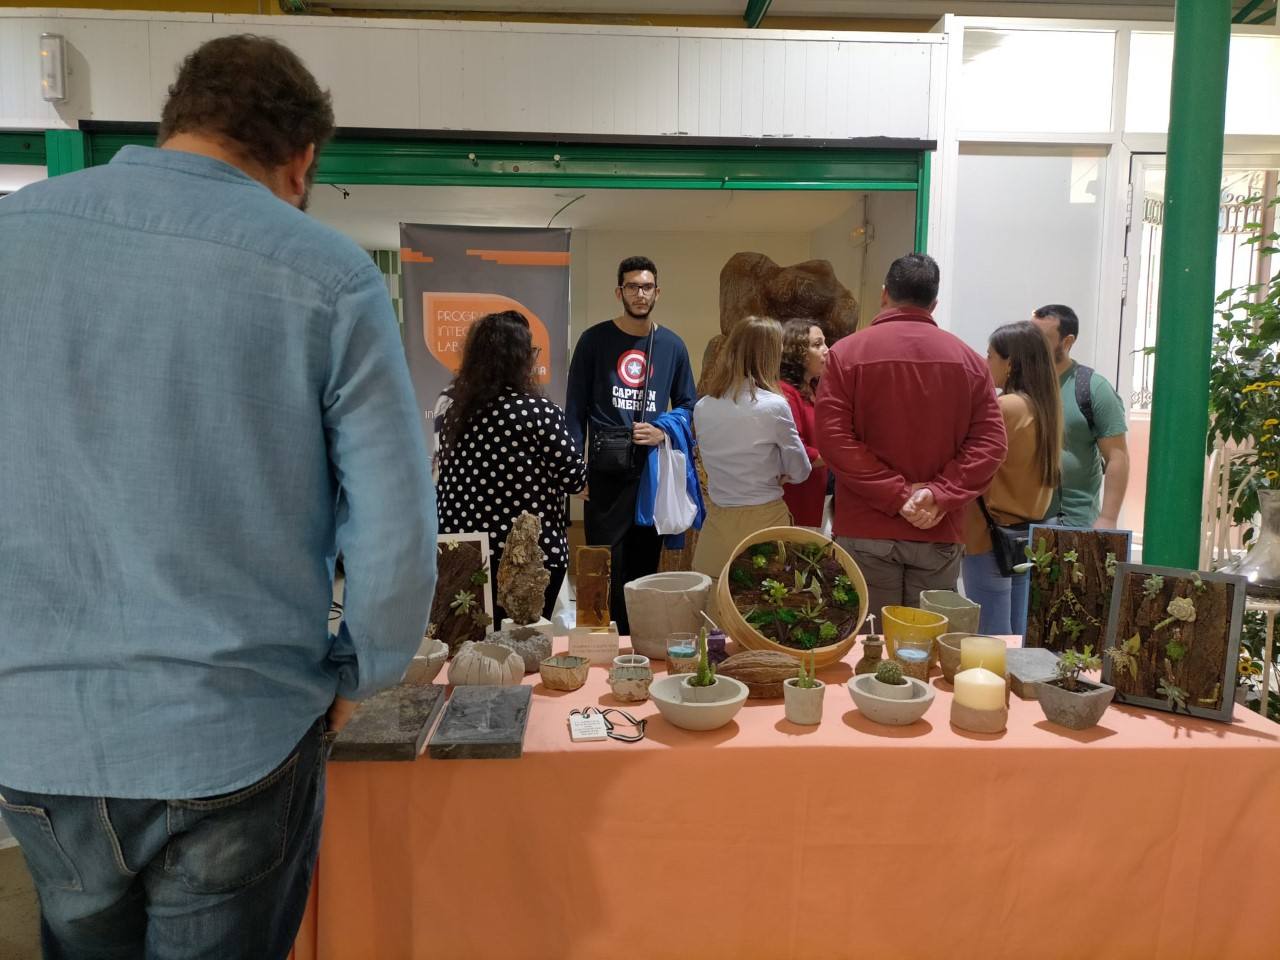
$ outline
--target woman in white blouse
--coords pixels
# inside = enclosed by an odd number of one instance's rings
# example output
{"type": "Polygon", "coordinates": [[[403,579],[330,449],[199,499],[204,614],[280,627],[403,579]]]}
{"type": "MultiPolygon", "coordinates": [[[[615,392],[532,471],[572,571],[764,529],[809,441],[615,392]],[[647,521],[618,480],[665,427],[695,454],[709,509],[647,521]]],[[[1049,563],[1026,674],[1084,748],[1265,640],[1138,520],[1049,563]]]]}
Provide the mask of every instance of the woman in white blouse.
{"type": "Polygon", "coordinates": [[[776,320],[751,316],[736,326],[723,344],[693,415],[699,452],[708,480],[707,516],[698,540],[692,568],[717,580],[733,549],[748,535],[769,527],[791,524],[791,515],[782,498],[782,483],[800,483],[809,477],[811,466],[788,403],[778,387],[782,349],[782,327],[776,320]]]}

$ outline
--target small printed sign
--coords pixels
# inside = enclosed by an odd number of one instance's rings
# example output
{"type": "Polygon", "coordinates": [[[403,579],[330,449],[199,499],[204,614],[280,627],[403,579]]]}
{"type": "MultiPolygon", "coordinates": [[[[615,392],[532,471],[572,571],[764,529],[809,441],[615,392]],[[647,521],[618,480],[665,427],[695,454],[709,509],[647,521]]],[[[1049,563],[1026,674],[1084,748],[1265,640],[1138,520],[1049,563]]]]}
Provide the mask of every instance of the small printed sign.
{"type": "Polygon", "coordinates": [[[608,736],[608,729],[603,715],[597,712],[587,715],[572,713],[568,718],[571,739],[575,742],[605,740],[608,736]]]}

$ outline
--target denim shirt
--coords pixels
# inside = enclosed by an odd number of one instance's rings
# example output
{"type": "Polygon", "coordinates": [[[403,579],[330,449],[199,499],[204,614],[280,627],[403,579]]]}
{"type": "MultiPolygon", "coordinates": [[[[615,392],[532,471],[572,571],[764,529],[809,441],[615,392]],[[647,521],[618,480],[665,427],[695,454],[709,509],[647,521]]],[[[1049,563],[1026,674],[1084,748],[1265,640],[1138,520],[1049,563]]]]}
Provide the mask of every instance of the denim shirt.
{"type": "Polygon", "coordinates": [[[250,784],[279,764],[337,695],[360,699],[398,680],[424,633],[435,580],[435,507],[421,422],[384,281],[367,254],[230,165],[195,154],[128,146],[108,165],[34,184],[0,201],[0,783],[31,792],[164,799],[214,795],[250,784]],[[338,549],[345,559],[345,620],[336,637],[328,631],[332,560],[338,549]]]}

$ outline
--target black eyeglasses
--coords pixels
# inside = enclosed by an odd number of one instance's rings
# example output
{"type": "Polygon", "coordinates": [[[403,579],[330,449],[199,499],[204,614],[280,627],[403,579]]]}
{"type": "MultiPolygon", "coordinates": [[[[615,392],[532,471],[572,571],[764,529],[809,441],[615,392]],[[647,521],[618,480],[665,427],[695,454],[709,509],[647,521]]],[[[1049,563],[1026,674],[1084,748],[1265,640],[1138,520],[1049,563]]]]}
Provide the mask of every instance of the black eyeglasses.
{"type": "Polygon", "coordinates": [[[647,296],[653,295],[657,288],[655,283],[640,284],[628,282],[621,287],[626,294],[633,296],[640,294],[647,296]]]}

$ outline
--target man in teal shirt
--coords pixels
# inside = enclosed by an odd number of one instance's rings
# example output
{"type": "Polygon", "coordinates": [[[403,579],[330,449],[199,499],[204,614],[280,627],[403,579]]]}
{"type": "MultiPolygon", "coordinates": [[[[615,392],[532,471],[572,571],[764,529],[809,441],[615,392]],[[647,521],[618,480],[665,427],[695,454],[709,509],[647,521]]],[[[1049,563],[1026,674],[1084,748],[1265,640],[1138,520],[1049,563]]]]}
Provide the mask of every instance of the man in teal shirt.
{"type": "Polygon", "coordinates": [[[1050,517],[1057,516],[1063,526],[1116,530],[1129,476],[1129,457],[1125,436],[1127,428],[1121,399],[1106,378],[1071,359],[1070,352],[1078,337],[1079,319],[1071,307],[1051,303],[1036,310],[1031,320],[1046,334],[1060,379],[1064,415],[1064,429],[1061,485],[1050,508],[1050,517]]]}

